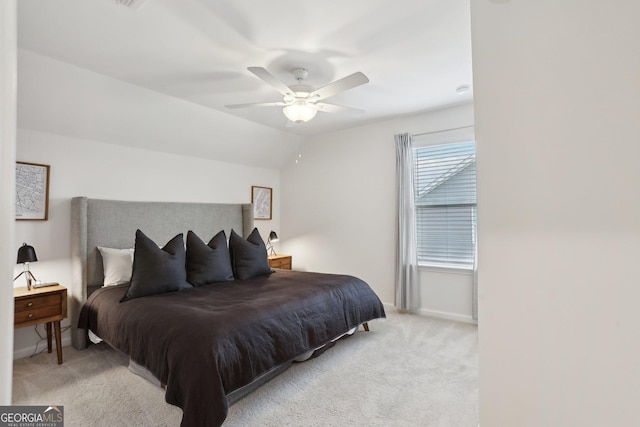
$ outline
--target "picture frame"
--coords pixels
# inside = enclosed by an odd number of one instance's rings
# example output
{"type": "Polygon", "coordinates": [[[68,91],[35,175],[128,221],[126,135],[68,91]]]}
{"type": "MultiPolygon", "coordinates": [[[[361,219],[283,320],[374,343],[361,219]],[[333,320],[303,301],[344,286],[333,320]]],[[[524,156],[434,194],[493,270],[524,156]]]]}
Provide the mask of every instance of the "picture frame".
{"type": "Polygon", "coordinates": [[[272,220],[272,188],[259,186],[251,186],[251,192],[252,196],[251,201],[253,205],[254,220],[272,220]]]}
{"type": "Polygon", "coordinates": [[[16,162],[16,185],[15,216],[16,220],[39,220],[44,221],[48,220],[49,195],[50,165],[24,162],[16,162]]]}

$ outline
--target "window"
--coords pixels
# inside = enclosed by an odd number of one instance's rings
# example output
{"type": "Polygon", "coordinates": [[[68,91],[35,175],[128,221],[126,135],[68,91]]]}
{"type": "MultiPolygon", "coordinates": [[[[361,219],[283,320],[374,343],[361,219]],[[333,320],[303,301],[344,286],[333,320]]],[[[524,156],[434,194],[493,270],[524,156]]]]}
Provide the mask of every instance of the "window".
{"type": "Polygon", "coordinates": [[[415,148],[415,197],[418,263],[438,266],[470,268],[474,263],[476,232],[476,172],[475,141],[415,148]]]}

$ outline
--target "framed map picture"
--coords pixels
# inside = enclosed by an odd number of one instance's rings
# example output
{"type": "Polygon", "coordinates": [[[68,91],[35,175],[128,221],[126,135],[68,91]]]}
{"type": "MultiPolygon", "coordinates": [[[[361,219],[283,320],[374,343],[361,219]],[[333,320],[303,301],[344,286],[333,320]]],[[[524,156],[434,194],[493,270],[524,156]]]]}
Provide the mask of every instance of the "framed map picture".
{"type": "Polygon", "coordinates": [[[254,219],[259,220],[272,220],[272,188],[256,186],[252,186],[252,198],[251,200],[253,204],[254,214],[254,219]]]}
{"type": "Polygon", "coordinates": [[[21,162],[16,162],[16,199],[15,214],[17,220],[48,220],[49,187],[50,165],[21,162]]]}

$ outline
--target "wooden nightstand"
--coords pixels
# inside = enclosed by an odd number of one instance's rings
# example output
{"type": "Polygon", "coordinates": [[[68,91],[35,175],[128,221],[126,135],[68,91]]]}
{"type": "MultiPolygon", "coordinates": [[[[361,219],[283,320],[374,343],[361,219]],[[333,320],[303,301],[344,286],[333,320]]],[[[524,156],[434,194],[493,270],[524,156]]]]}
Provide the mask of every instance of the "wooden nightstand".
{"type": "Polygon", "coordinates": [[[272,255],[268,256],[268,261],[271,268],[285,269],[290,270],[292,269],[292,256],[290,255],[276,254],[278,255],[272,255]]]}
{"type": "Polygon", "coordinates": [[[15,328],[25,327],[39,324],[46,323],[48,353],[52,353],[52,323],[55,330],[58,364],[62,364],[62,354],[60,320],[67,318],[67,289],[63,286],[58,285],[40,288],[35,288],[30,291],[25,287],[18,288],[14,288],[14,302],[15,306],[14,323],[15,328]]]}

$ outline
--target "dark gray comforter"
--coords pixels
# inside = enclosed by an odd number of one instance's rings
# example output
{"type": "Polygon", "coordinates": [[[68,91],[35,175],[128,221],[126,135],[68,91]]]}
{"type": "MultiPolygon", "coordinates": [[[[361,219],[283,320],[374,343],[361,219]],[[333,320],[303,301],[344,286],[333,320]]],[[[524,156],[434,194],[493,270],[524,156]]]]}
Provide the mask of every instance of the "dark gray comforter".
{"type": "Polygon", "coordinates": [[[119,302],[126,290],[126,285],[102,288],[91,295],[82,310],[78,327],[92,330],[112,346],[125,352],[136,362],[144,366],[166,385],[166,401],[183,409],[182,426],[220,426],[226,417],[228,408],[226,395],[249,383],[258,376],[281,364],[322,345],[364,322],[386,316],[379,299],[366,283],[356,277],[280,270],[273,274],[246,280],[211,284],[179,291],[119,302]]]}

